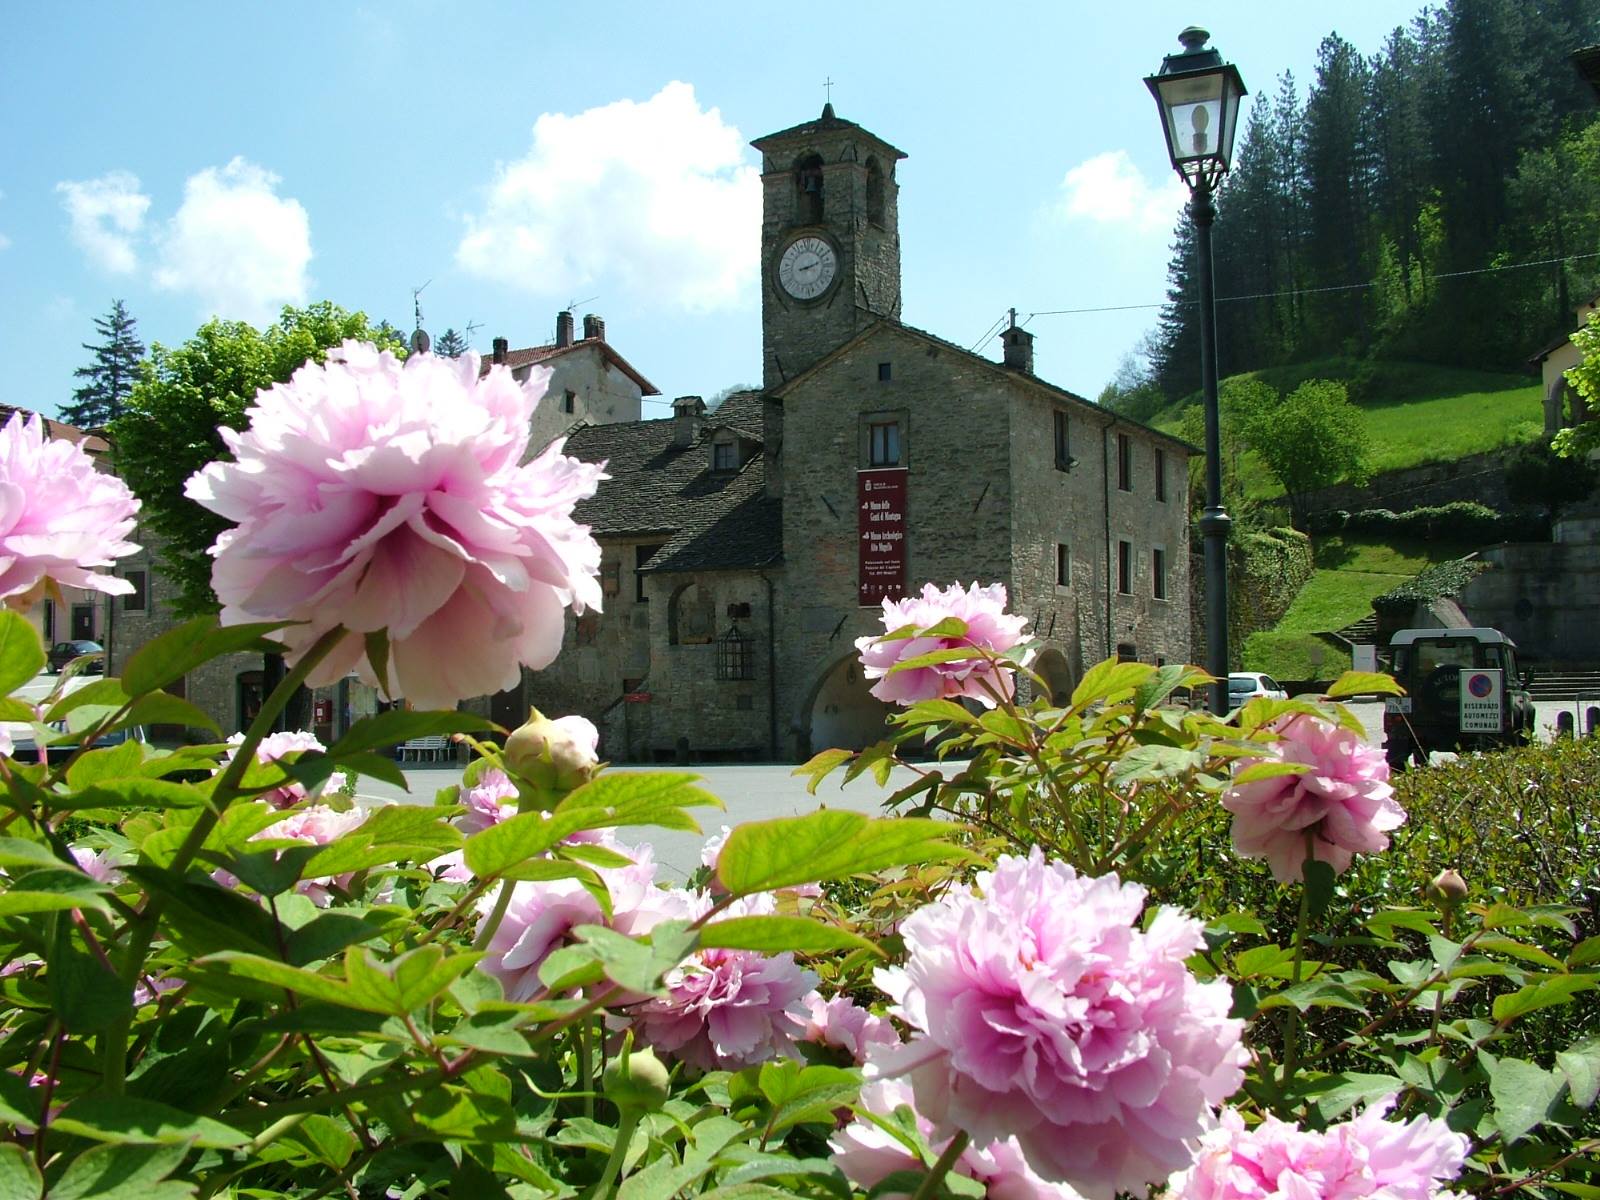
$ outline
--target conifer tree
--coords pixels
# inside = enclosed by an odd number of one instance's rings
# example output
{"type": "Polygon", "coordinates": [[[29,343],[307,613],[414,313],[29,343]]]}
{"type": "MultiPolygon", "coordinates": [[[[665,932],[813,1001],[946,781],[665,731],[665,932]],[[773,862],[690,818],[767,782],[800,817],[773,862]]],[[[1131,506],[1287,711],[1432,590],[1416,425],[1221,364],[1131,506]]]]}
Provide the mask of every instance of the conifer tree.
{"type": "Polygon", "coordinates": [[[94,355],[92,363],[75,371],[74,376],[87,382],[74,391],[72,403],[61,406],[60,415],[64,422],[86,429],[102,428],[121,415],[126,401],[139,377],[139,366],[146,349],[136,336],[136,323],[121,300],[114,300],[112,310],[104,317],[96,319],[95,326],[103,340],[97,344],[82,344],[94,355]]]}
{"type": "Polygon", "coordinates": [[[444,357],[458,357],[470,348],[463,336],[452,327],[446,329],[434,344],[432,348],[436,355],[444,357]]]}

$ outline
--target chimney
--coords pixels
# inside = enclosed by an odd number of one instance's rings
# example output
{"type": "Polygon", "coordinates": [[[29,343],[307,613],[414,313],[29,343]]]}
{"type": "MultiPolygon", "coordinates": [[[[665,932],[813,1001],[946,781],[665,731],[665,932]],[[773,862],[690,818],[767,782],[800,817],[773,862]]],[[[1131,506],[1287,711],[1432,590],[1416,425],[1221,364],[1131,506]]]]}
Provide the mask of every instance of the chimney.
{"type": "Polygon", "coordinates": [[[672,443],[675,447],[686,448],[693,445],[698,435],[700,424],[705,412],[705,405],[702,397],[695,395],[680,396],[673,401],[673,418],[674,426],[672,443]]]}
{"type": "Polygon", "coordinates": [[[504,337],[494,337],[492,345],[492,362],[496,364],[505,364],[508,352],[508,340],[504,337]]]}
{"type": "Polygon", "coordinates": [[[574,319],[571,310],[564,310],[557,313],[555,345],[558,349],[572,345],[574,340],[574,319]]]}
{"type": "Polygon", "coordinates": [[[583,340],[592,340],[605,341],[605,324],[602,318],[594,314],[586,314],[583,319],[583,340]]]}
{"type": "Polygon", "coordinates": [[[1031,375],[1034,371],[1033,335],[1022,328],[1016,325],[1016,311],[1013,307],[1010,311],[1010,326],[1001,333],[1003,347],[1003,363],[1005,367],[1031,375]]]}

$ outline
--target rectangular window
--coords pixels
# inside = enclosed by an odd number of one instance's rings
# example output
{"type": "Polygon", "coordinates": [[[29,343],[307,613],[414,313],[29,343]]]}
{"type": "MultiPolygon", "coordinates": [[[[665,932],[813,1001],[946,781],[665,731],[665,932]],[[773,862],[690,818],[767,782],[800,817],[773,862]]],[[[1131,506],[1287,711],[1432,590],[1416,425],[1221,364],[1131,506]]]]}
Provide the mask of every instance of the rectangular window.
{"type": "Polygon", "coordinates": [[[1119,490],[1126,491],[1132,491],[1132,443],[1128,435],[1119,433],[1117,447],[1118,460],[1117,473],[1119,490]]]}
{"type": "Polygon", "coordinates": [[[562,406],[563,413],[570,414],[575,413],[575,392],[571,390],[566,390],[563,397],[562,406]]]}
{"type": "Polygon", "coordinates": [[[1158,501],[1165,502],[1167,498],[1167,493],[1165,473],[1165,455],[1163,450],[1157,448],[1154,452],[1155,474],[1155,494],[1158,501]]]}
{"type": "Polygon", "coordinates": [[[1168,594],[1166,572],[1166,552],[1160,548],[1153,548],[1152,553],[1152,581],[1153,597],[1158,600],[1168,600],[1168,594]]]}
{"type": "Polygon", "coordinates": [[[636,563],[635,568],[636,594],[635,598],[637,602],[646,602],[648,598],[645,589],[645,576],[641,570],[661,547],[661,543],[652,545],[641,545],[636,547],[636,563]]]}
{"type": "Polygon", "coordinates": [[[127,570],[123,576],[134,586],[134,592],[123,595],[123,611],[129,613],[141,613],[147,610],[147,573],[142,570],[127,570]]]}
{"type": "Polygon", "coordinates": [[[720,472],[729,472],[737,469],[736,448],[732,442],[724,441],[713,442],[712,453],[712,470],[720,472]]]}
{"type": "Polygon", "coordinates": [[[1056,585],[1062,587],[1067,587],[1071,585],[1071,569],[1070,546],[1058,543],[1056,547],[1056,585]]]}
{"type": "Polygon", "coordinates": [[[889,362],[882,362],[878,364],[878,380],[881,382],[886,382],[891,380],[892,372],[892,364],[889,362]]]}
{"type": "Polygon", "coordinates": [[[1073,463],[1070,447],[1070,429],[1068,413],[1057,409],[1053,414],[1054,422],[1054,445],[1055,467],[1059,470],[1069,470],[1073,463]]]}
{"type": "Polygon", "coordinates": [[[901,465],[900,426],[898,422],[872,423],[869,428],[869,465],[875,467],[901,465]]]}
{"type": "Polygon", "coordinates": [[[1118,546],[1117,577],[1118,582],[1117,589],[1120,594],[1132,595],[1132,569],[1133,565],[1132,546],[1130,542],[1119,539],[1118,546]]]}

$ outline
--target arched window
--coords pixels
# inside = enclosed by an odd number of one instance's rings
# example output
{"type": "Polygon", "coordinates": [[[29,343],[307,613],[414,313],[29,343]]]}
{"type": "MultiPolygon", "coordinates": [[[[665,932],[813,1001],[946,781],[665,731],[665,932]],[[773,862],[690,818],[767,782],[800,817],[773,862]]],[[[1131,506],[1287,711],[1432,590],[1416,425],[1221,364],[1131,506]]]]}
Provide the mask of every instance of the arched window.
{"type": "Polygon", "coordinates": [[[796,215],[798,224],[819,223],[823,220],[824,205],[823,176],[823,163],[821,157],[813,154],[802,158],[796,166],[795,178],[797,191],[796,200],[796,215]]]}
{"type": "Polygon", "coordinates": [[[866,164],[866,209],[868,221],[881,228],[886,227],[883,171],[874,157],[869,157],[866,164]]]}
{"type": "Polygon", "coordinates": [[[713,642],[715,614],[713,598],[709,591],[693,583],[681,586],[673,593],[669,609],[668,632],[670,645],[705,645],[713,642]]]}

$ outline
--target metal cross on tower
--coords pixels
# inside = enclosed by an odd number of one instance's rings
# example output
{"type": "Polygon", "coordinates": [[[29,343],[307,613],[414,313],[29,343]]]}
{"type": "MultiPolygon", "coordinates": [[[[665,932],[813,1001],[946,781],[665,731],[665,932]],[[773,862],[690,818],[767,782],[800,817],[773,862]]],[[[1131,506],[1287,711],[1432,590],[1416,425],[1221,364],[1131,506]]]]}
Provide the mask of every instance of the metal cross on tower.
{"type": "Polygon", "coordinates": [[[826,102],[831,104],[831,87],[834,86],[834,81],[831,80],[831,75],[825,78],[824,86],[825,90],[825,98],[826,102]]]}

